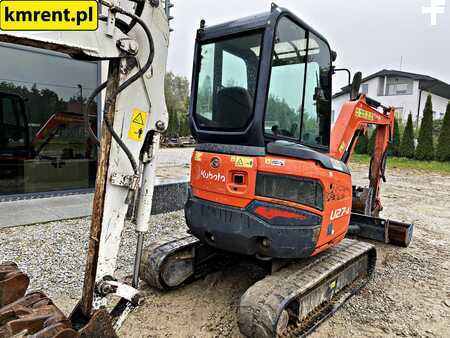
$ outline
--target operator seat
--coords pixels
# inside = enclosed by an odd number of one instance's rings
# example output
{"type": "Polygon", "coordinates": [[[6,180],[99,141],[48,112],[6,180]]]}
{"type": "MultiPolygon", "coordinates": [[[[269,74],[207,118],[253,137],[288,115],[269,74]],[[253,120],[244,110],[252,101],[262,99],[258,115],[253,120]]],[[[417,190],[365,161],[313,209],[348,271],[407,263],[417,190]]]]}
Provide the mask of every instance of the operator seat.
{"type": "Polygon", "coordinates": [[[219,91],[217,95],[217,106],[215,122],[222,128],[231,129],[241,129],[245,127],[252,114],[253,108],[253,101],[249,93],[245,88],[239,87],[231,87],[227,88],[224,88],[219,91]]]}

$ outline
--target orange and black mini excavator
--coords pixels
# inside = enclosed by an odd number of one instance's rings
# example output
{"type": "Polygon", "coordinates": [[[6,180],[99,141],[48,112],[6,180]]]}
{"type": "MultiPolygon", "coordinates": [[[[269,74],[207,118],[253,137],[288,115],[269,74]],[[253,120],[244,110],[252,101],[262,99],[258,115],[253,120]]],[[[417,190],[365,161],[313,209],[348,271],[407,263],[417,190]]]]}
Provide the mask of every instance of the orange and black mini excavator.
{"type": "Polygon", "coordinates": [[[382,207],[380,199],[380,181],[384,179],[388,149],[393,133],[395,108],[388,108],[360,93],[361,73],[356,75],[351,86],[351,99],[344,104],[332,129],[332,76],[335,70],[332,63],[337,57],[324,37],[289,11],[273,5],[271,12],[210,27],[202,23],[197,35],[193,73],[190,118],[191,129],[198,143],[192,159],[190,196],[185,208],[186,220],[191,236],[169,243],[152,245],[144,254],[140,277],[159,289],[174,288],[238,260],[253,258],[255,263],[267,268],[267,277],[252,286],[242,297],[239,312],[239,328],[244,335],[252,337],[296,336],[309,333],[348,298],[364,285],[374,270],[376,255],[375,247],[367,243],[345,238],[349,235],[405,246],[411,241],[413,225],[378,218],[382,207]],[[367,131],[368,125],[376,125],[376,140],[369,174],[370,188],[352,187],[352,178],[348,165],[358,137],[367,131]]]}
{"type": "MultiPolygon", "coordinates": [[[[26,293],[30,279],[13,263],[0,264],[0,337],[14,337],[25,332],[28,337],[43,338],[114,337],[126,317],[142,300],[139,278],[158,289],[167,290],[181,286],[214,271],[244,261],[256,264],[264,277],[247,290],[240,300],[238,322],[241,333],[249,337],[300,337],[311,332],[369,281],[376,263],[376,248],[371,244],[346,237],[350,236],[405,246],[411,242],[413,225],[381,219],[380,183],[385,177],[387,151],[393,134],[394,110],[359,93],[361,74],[357,73],[350,87],[350,100],[344,104],[332,128],[332,76],[336,70],[332,64],[336,57],[325,38],[289,11],[273,5],[270,12],[211,27],[202,22],[197,34],[193,72],[190,118],[192,132],[198,144],[192,158],[190,192],[185,208],[189,236],[169,242],[154,243],[143,251],[144,235],[148,230],[153,199],[155,169],[160,136],[168,124],[164,97],[164,78],[169,37],[171,1],[119,1],[100,0],[102,12],[96,32],[62,32],[0,32],[0,41],[63,52],[77,59],[108,61],[108,79],[92,93],[89,102],[106,89],[95,193],[81,300],[68,318],[43,292],[26,293]],[[368,188],[353,187],[348,163],[358,138],[370,125],[376,126],[376,139],[370,168],[368,188]],[[114,277],[127,210],[134,210],[137,245],[131,285],[114,277]],[[113,305],[111,298],[120,300],[113,305]]],[[[44,143],[58,125],[83,122],[81,118],[56,115],[39,133],[44,143]]],[[[86,109],[83,120],[92,142],[97,143],[89,125],[89,117],[86,109]]],[[[16,143],[20,138],[14,131],[3,143],[16,143]]]]}

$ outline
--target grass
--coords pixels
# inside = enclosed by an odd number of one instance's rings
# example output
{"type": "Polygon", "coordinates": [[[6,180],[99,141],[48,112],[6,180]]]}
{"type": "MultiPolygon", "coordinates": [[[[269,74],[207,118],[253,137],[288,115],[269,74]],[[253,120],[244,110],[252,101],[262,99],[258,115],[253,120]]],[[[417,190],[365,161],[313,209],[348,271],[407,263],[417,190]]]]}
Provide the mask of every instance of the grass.
{"type": "MultiPolygon", "coordinates": [[[[441,174],[450,175],[450,162],[425,161],[421,161],[413,160],[405,158],[401,158],[389,157],[387,166],[388,168],[407,169],[419,170],[419,171],[440,173],[441,174]]],[[[370,161],[370,156],[368,155],[353,154],[351,162],[361,164],[368,164],[370,161]]]]}

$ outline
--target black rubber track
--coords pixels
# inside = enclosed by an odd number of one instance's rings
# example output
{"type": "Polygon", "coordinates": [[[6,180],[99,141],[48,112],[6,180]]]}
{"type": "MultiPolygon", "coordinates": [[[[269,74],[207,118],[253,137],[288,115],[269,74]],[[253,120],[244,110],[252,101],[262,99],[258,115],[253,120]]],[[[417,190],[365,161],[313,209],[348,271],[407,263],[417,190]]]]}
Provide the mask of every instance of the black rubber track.
{"type": "Polygon", "coordinates": [[[165,284],[160,275],[163,266],[167,259],[179,252],[188,250],[196,245],[200,241],[191,235],[186,237],[168,242],[155,242],[145,249],[142,256],[142,261],[140,274],[140,278],[146,282],[149,285],[162,291],[172,289],[165,284]]]}
{"type": "Polygon", "coordinates": [[[290,265],[258,282],[248,289],[241,299],[238,317],[239,326],[242,333],[248,337],[297,337],[307,335],[313,331],[341,305],[364,285],[368,281],[374,270],[376,259],[376,250],[374,246],[368,243],[345,239],[338,245],[315,257],[290,265]],[[276,331],[284,310],[284,316],[289,313],[289,323],[286,329],[281,332],[276,331]],[[314,292],[322,289],[322,299],[319,304],[317,298],[309,297],[314,292]],[[293,319],[293,311],[297,317],[293,319]],[[334,288],[329,286],[334,284],[334,288]]]}

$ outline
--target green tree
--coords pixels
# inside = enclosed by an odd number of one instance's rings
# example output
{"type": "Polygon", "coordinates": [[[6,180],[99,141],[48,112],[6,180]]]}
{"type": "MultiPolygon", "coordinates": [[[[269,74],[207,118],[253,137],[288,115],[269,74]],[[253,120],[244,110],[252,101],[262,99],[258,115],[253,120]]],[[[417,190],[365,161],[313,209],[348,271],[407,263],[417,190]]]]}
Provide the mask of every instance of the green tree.
{"type": "Polygon", "coordinates": [[[368,152],[368,144],[369,142],[368,133],[367,131],[364,135],[360,135],[358,138],[357,143],[355,147],[355,152],[358,154],[367,154],[368,152]]]}
{"type": "Polygon", "coordinates": [[[407,123],[405,128],[401,142],[400,149],[400,156],[408,158],[414,158],[415,151],[414,140],[414,130],[412,118],[412,114],[410,113],[408,117],[407,123]]]}
{"type": "Polygon", "coordinates": [[[417,148],[415,154],[416,159],[425,161],[434,160],[433,130],[433,120],[432,99],[431,95],[428,95],[423,114],[422,122],[420,128],[417,148]]]}
{"type": "Polygon", "coordinates": [[[376,134],[376,129],[372,131],[368,144],[368,148],[367,151],[369,155],[373,155],[374,150],[375,146],[376,134]]]}
{"type": "Polygon", "coordinates": [[[398,119],[395,119],[394,128],[393,138],[389,148],[389,155],[393,156],[395,157],[400,156],[400,149],[401,139],[400,132],[399,123],[398,119]]]}
{"type": "Polygon", "coordinates": [[[196,104],[199,110],[204,112],[207,111],[211,112],[212,110],[212,96],[213,98],[212,83],[211,78],[208,74],[203,80],[200,85],[198,89],[197,99],[197,103],[196,104]]]}
{"type": "Polygon", "coordinates": [[[189,136],[190,134],[190,130],[188,116],[186,113],[179,113],[178,116],[179,116],[180,126],[180,136],[189,136]]]}
{"type": "Polygon", "coordinates": [[[165,135],[169,137],[173,137],[186,136],[190,135],[190,131],[186,128],[187,122],[185,117],[188,113],[190,84],[187,78],[173,74],[172,72],[167,72],[165,80],[165,89],[166,103],[169,115],[169,122],[168,129],[165,135]]]}
{"type": "Polygon", "coordinates": [[[450,101],[449,101],[443,121],[441,131],[439,136],[436,156],[439,161],[450,161],[450,101]]]}
{"type": "Polygon", "coordinates": [[[176,113],[170,114],[169,112],[169,121],[167,130],[165,134],[168,137],[178,137],[179,135],[179,131],[180,127],[179,123],[178,114],[176,113]]]}
{"type": "Polygon", "coordinates": [[[284,98],[280,98],[271,94],[268,99],[268,104],[267,113],[268,115],[266,119],[270,121],[276,122],[280,129],[289,129],[291,123],[296,117],[298,120],[298,116],[295,112],[287,103],[284,98]]]}
{"type": "Polygon", "coordinates": [[[434,140],[437,140],[439,138],[442,128],[444,120],[442,119],[436,119],[438,120],[433,120],[433,134],[434,140]]]}

